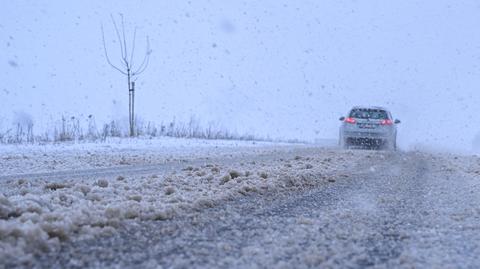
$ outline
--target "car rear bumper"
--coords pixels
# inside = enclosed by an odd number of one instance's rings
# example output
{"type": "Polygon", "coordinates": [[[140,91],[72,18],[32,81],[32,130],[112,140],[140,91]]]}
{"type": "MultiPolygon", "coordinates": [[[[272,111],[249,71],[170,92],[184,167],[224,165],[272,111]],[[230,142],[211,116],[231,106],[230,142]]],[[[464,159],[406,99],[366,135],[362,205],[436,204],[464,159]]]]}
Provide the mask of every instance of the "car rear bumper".
{"type": "Polygon", "coordinates": [[[343,137],[346,138],[356,138],[375,139],[389,139],[393,136],[389,133],[383,132],[362,132],[348,131],[344,131],[343,133],[343,137]]]}

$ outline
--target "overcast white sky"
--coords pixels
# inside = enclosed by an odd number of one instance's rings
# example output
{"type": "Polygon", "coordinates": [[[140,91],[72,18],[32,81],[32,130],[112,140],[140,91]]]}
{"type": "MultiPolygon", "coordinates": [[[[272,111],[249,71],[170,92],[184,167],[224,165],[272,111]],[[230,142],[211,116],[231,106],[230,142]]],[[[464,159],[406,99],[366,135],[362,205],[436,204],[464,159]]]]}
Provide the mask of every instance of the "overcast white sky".
{"type": "Polygon", "coordinates": [[[383,105],[390,108],[395,117],[402,120],[399,130],[399,143],[406,149],[418,144],[469,151],[475,137],[480,135],[479,104],[480,100],[480,1],[338,1],[95,1],[5,1],[0,12],[0,129],[10,125],[15,113],[24,112],[32,115],[37,130],[64,115],[85,116],[93,113],[99,122],[110,119],[126,117],[128,97],[125,78],[106,64],[101,39],[100,24],[105,23],[108,45],[113,55],[119,50],[111,41],[115,38],[108,15],[123,13],[127,20],[127,31],[132,31],[135,24],[139,27],[137,47],[140,54],[145,34],[150,36],[153,53],[150,66],[137,82],[137,110],[143,118],[157,122],[188,118],[194,114],[203,121],[218,121],[229,129],[276,137],[310,139],[337,137],[339,123],[338,118],[354,105],[383,105]]]}

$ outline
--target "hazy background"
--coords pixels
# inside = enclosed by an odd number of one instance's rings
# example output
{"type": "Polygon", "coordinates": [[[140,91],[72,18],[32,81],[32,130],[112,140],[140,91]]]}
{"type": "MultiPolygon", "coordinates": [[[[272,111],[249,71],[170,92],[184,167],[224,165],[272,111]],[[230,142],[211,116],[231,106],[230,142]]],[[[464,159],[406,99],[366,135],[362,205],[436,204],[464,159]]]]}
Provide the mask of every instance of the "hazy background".
{"type": "Polygon", "coordinates": [[[401,148],[420,146],[471,152],[473,145],[480,151],[480,120],[478,115],[480,100],[480,1],[277,1],[59,1],[3,1],[0,13],[0,129],[9,127],[13,122],[28,118],[34,121],[37,132],[63,115],[70,116],[95,115],[97,122],[126,118],[128,114],[128,97],[125,78],[105,63],[100,27],[104,22],[109,50],[113,59],[118,59],[118,49],[109,16],[123,13],[127,21],[127,32],[132,34],[134,24],[139,27],[137,35],[137,53],[141,56],[145,34],[149,35],[153,52],[149,67],[137,82],[136,102],[137,112],[144,119],[158,122],[189,118],[194,115],[204,122],[214,121],[231,130],[275,137],[304,139],[335,138],[338,132],[339,118],[353,105],[383,105],[390,108],[395,117],[402,120],[398,138],[401,148]]]}

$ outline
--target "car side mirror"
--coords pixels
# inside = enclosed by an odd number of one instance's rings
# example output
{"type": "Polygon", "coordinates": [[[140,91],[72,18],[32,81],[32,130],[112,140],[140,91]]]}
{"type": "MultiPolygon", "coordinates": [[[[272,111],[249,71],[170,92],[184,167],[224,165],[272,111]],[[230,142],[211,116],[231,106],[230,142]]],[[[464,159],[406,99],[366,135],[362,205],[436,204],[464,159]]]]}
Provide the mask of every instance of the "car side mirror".
{"type": "Polygon", "coordinates": [[[343,116],[339,118],[340,121],[344,121],[345,120],[345,116],[344,118],[343,116]]]}
{"type": "Polygon", "coordinates": [[[401,121],[397,119],[395,119],[394,123],[397,124],[401,123],[401,121]]]}

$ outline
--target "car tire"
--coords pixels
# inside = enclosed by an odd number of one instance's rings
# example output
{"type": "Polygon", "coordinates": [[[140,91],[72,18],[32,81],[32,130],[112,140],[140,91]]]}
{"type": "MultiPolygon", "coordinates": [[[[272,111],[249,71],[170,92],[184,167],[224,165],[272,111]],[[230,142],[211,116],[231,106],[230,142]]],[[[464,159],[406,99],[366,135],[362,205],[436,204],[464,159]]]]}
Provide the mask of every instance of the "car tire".
{"type": "Polygon", "coordinates": [[[339,137],[339,147],[342,149],[349,149],[349,144],[347,140],[341,135],[339,137]]]}
{"type": "Polygon", "coordinates": [[[385,149],[391,151],[396,151],[397,148],[396,143],[396,139],[390,139],[392,140],[387,140],[387,142],[385,144],[385,149]]]}

